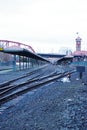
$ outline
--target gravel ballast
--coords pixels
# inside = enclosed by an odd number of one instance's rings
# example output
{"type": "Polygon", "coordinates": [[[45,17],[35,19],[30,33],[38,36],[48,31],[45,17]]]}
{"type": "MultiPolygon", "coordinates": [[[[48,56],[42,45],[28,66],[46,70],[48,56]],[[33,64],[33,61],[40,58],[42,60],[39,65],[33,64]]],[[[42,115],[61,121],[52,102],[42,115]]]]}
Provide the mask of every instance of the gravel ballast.
{"type": "Polygon", "coordinates": [[[78,78],[78,73],[73,73],[75,74],[72,74],[70,82],[64,82],[64,83],[58,80],[42,87],[27,93],[7,103],[0,106],[0,129],[3,130],[87,130],[87,90],[86,79],[87,75],[85,72],[84,81],[86,83],[84,83],[80,80],[76,80],[77,76],[78,78]]]}

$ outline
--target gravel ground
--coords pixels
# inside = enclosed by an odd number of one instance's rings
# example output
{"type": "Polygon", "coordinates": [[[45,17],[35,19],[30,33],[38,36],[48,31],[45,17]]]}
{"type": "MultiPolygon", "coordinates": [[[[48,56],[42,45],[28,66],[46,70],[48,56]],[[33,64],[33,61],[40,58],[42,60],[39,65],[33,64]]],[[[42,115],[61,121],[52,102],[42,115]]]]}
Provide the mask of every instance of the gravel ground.
{"type": "Polygon", "coordinates": [[[0,130],[87,130],[87,85],[87,70],[83,75],[83,79],[81,80],[76,80],[79,76],[79,74],[78,73],[72,74],[70,82],[63,82],[56,80],[56,81],[37,89],[38,90],[33,90],[33,91],[23,95],[5,104],[0,107],[0,130]]]}

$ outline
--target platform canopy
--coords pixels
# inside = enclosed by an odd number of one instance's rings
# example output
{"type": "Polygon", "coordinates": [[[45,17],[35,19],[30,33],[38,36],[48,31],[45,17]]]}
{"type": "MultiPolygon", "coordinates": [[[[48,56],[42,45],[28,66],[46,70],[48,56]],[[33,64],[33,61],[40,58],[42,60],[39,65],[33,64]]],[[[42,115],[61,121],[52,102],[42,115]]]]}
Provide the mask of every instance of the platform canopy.
{"type": "Polygon", "coordinates": [[[0,51],[6,53],[16,55],[23,56],[35,59],[43,61],[50,62],[48,59],[41,57],[43,56],[37,55],[37,54],[30,51],[26,49],[20,48],[10,48],[12,47],[8,48],[2,49],[0,51]]]}
{"type": "Polygon", "coordinates": [[[63,62],[68,62],[73,60],[74,56],[65,56],[61,58],[60,57],[57,61],[56,59],[56,64],[61,64],[63,62]]]}

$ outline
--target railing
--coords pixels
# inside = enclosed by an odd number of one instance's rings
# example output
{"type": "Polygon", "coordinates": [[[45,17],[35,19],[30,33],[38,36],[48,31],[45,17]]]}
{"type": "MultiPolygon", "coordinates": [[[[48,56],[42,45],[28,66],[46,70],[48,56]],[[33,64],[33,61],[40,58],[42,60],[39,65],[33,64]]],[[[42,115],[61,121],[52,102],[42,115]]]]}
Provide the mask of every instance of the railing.
{"type": "Polygon", "coordinates": [[[72,62],[72,65],[79,66],[87,66],[87,61],[76,61],[72,62]]]}

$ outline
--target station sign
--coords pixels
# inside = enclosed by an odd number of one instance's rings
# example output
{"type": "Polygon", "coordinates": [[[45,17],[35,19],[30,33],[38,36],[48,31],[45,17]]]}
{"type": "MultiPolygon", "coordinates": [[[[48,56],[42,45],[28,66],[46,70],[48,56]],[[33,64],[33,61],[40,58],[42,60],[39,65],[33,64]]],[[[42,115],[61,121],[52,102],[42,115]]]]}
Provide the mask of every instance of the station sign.
{"type": "Polygon", "coordinates": [[[76,68],[77,72],[85,72],[85,67],[83,66],[77,66],[76,68]]]}

